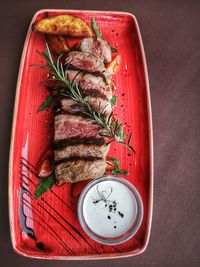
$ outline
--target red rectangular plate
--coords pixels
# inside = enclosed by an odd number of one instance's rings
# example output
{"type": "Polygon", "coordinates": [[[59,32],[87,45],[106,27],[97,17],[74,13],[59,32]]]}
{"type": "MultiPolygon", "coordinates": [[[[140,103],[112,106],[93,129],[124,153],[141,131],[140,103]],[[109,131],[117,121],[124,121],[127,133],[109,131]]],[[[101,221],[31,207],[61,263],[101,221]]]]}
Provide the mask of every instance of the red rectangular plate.
{"type": "Polygon", "coordinates": [[[153,198],[153,168],[152,131],[150,97],[147,70],[143,46],[139,29],[136,19],[132,14],[119,12],[81,11],[63,10],[41,10],[35,14],[28,31],[22,56],[18,79],[14,112],[9,169],[9,209],[12,243],[15,251],[24,256],[49,259],[102,259],[131,256],[139,254],[146,249],[150,234],[153,198]],[[44,51],[45,47],[45,36],[32,32],[31,27],[32,23],[46,16],[47,12],[50,15],[61,14],[71,14],[82,18],[90,24],[92,16],[94,16],[104,39],[108,40],[112,46],[117,48],[122,58],[120,71],[113,78],[116,88],[114,92],[117,96],[117,103],[114,112],[125,126],[124,130],[127,134],[133,131],[132,144],[136,152],[135,156],[120,144],[112,144],[109,155],[118,158],[121,162],[121,166],[131,174],[125,178],[132,182],[141,194],[144,206],[144,217],[141,227],[132,239],[120,245],[112,246],[101,245],[89,238],[80,227],[76,213],[77,198],[71,197],[71,183],[60,187],[53,186],[51,191],[45,193],[42,198],[36,200],[32,197],[37,183],[37,179],[34,174],[34,167],[45,150],[51,147],[53,134],[52,124],[53,120],[52,110],[37,113],[38,107],[49,93],[41,83],[45,78],[47,74],[46,70],[33,67],[32,64],[40,64],[44,62],[35,50],[44,51]]]}

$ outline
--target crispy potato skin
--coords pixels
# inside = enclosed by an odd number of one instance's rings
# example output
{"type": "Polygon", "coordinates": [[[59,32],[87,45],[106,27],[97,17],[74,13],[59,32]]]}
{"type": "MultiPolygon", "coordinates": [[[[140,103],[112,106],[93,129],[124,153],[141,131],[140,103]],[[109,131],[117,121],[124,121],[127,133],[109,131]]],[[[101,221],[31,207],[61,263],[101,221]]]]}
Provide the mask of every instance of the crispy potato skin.
{"type": "Polygon", "coordinates": [[[75,17],[71,15],[56,15],[58,16],[53,16],[46,18],[42,19],[39,21],[33,24],[32,29],[36,32],[55,35],[66,35],[72,37],[92,37],[93,35],[92,29],[89,26],[85,21],[77,17],[75,17]]]}
{"type": "Polygon", "coordinates": [[[59,54],[68,52],[70,49],[69,45],[67,41],[63,36],[51,35],[47,35],[46,38],[48,44],[51,51],[57,55],[59,55],[59,54]]]}

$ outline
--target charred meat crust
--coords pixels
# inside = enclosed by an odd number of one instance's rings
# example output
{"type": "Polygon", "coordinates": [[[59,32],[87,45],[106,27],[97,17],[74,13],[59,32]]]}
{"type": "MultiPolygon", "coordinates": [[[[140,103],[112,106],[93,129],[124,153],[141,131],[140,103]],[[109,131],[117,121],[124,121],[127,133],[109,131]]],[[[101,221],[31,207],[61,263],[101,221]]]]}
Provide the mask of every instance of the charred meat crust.
{"type": "Polygon", "coordinates": [[[70,109],[71,110],[65,110],[61,108],[61,109],[56,110],[54,114],[57,115],[68,115],[81,116],[83,118],[88,118],[88,115],[87,115],[83,113],[84,109],[83,111],[70,109]]]}
{"type": "Polygon", "coordinates": [[[97,76],[98,78],[98,76],[102,77],[103,81],[108,85],[108,80],[105,74],[103,74],[107,72],[106,70],[102,72],[98,71],[91,71],[83,69],[78,68],[69,63],[66,63],[66,71],[69,70],[78,71],[77,76],[81,73],[86,74],[92,74],[93,76],[97,76]]]}
{"type": "MultiPolygon", "coordinates": [[[[102,92],[100,90],[91,88],[89,89],[84,89],[79,86],[79,91],[80,89],[81,94],[83,97],[84,98],[88,96],[97,98],[101,98],[101,99],[109,101],[107,96],[102,92]]],[[[61,96],[63,97],[59,97],[62,99],[72,99],[69,97],[61,96]]]]}
{"type": "Polygon", "coordinates": [[[88,96],[93,97],[99,98],[97,97],[104,99],[104,100],[108,100],[107,96],[103,93],[96,89],[84,89],[84,90],[80,88],[82,90],[80,90],[84,98],[88,96]]]}
{"type": "Polygon", "coordinates": [[[58,150],[60,149],[61,150],[65,147],[69,145],[72,146],[72,145],[85,144],[93,144],[99,146],[104,145],[105,143],[105,138],[103,137],[90,137],[90,138],[79,136],[77,137],[73,137],[57,141],[55,141],[53,145],[53,149],[58,150]]]}
{"type": "Polygon", "coordinates": [[[76,182],[82,180],[86,180],[101,176],[104,174],[106,166],[106,161],[103,159],[99,159],[97,160],[90,161],[76,160],[72,160],[68,162],[68,161],[58,164],[55,167],[55,171],[57,179],[57,184],[60,185],[67,182],[76,182]]]}

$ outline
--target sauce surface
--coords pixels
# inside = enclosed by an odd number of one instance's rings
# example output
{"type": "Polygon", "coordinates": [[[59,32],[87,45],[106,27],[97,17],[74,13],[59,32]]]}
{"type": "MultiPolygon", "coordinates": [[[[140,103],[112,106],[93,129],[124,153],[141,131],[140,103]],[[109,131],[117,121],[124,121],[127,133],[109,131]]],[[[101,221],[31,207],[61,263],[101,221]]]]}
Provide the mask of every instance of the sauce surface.
{"type": "Polygon", "coordinates": [[[93,232],[103,237],[113,238],[119,236],[129,230],[136,218],[137,212],[137,203],[134,195],[128,187],[121,183],[116,181],[104,181],[97,184],[90,189],[87,193],[84,200],[83,205],[83,215],[88,226],[93,232]]]}

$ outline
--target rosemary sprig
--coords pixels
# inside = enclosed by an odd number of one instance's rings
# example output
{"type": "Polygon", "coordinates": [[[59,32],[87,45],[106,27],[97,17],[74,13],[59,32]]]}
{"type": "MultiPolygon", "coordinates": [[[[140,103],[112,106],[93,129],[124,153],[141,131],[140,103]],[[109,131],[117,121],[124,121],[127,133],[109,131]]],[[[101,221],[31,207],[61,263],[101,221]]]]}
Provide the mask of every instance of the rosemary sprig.
{"type": "Polygon", "coordinates": [[[112,52],[115,53],[119,51],[115,48],[110,46],[112,52]]]}
{"type": "MultiPolygon", "coordinates": [[[[125,146],[130,150],[135,153],[134,148],[130,145],[131,133],[129,137],[127,142],[126,140],[126,136],[124,133],[122,124],[119,120],[114,118],[112,113],[108,116],[104,113],[101,112],[101,105],[99,102],[99,110],[93,108],[89,100],[84,99],[81,93],[77,84],[72,83],[66,79],[63,64],[61,61],[62,53],[58,58],[56,62],[53,61],[49,48],[46,42],[46,53],[41,53],[37,51],[42,58],[46,60],[47,64],[41,66],[49,69],[54,79],[53,79],[56,83],[56,85],[60,87],[59,95],[69,97],[76,102],[80,104],[84,107],[84,113],[103,129],[103,130],[100,134],[105,137],[109,139],[107,145],[114,141],[121,144],[125,146]]],[[[52,78],[45,80],[48,81],[52,81],[52,78]]]]}
{"type": "Polygon", "coordinates": [[[113,95],[110,101],[111,107],[114,107],[116,103],[117,99],[116,95],[113,95]]]}
{"type": "Polygon", "coordinates": [[[34,194],[34,198],[37,199],[52,187],[56,182],[55,176],[53,173],[52,175],[46,178],[38,178],[39,183],[38,184],[35,190],[34,194]]]}
{"type": "MultiPolygon", "coordinates": [[[[93,16],[92,18],[92,26],[94,33],[95,31],[96,38],[102,38],[102,36],[101,32],[100,32],[97,24],[93,16]]],[[[112,52],[115,53],[119,51],[115,48],[110,46],[110,43],[109,45],[110,47],[112,52]]]]}
{"type": "Polygon", "coordinates": [[[92,27],[96,35],[96,37],[97,37],[101,38],[102,36],[100,32],[96,22],[93,16],[92,19],[92,27]]]}
{"type": "Polygon", "coordinates": [[[128,171],[125,170],[120,168],[120,161],[119,160],[115,158],[111,158],[112,162],[113,160],[114,166],[115,168],[110,172],[114,175],[124,174],[125,175],[129,175],[128,171]]]}
{"type": "Polygon", "coordinates": [[[47,108],[51,107],[53,100],[54,97],[51,95],[49,95],[40,106],[41,107],[39,107],[37,112],[39,112],[45,110],[47,108]]]}

